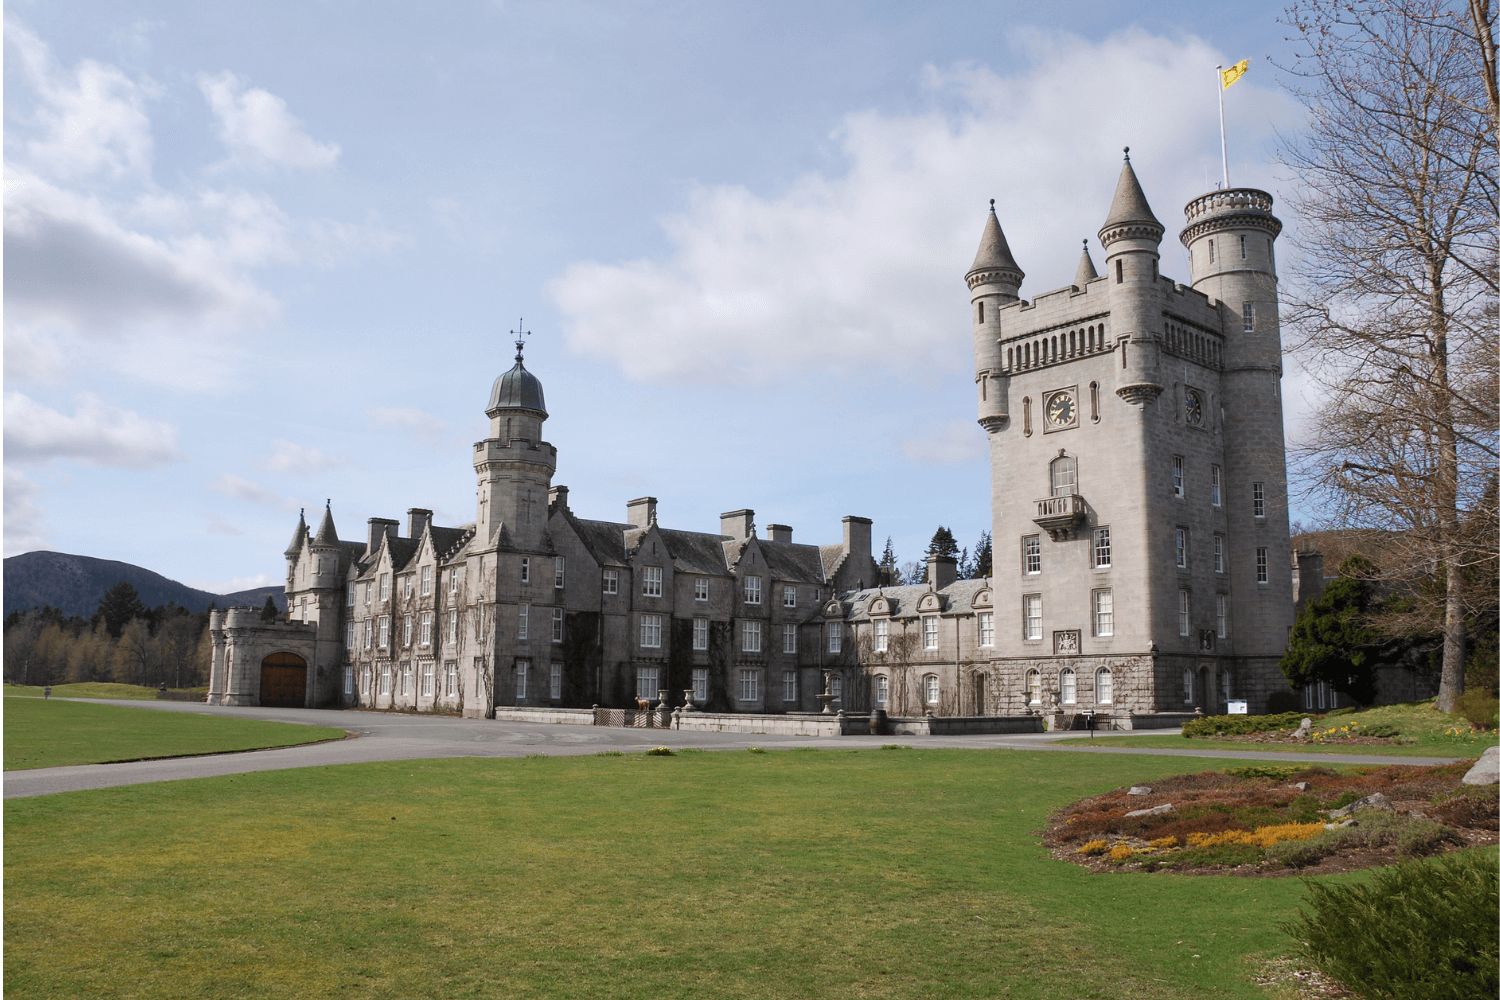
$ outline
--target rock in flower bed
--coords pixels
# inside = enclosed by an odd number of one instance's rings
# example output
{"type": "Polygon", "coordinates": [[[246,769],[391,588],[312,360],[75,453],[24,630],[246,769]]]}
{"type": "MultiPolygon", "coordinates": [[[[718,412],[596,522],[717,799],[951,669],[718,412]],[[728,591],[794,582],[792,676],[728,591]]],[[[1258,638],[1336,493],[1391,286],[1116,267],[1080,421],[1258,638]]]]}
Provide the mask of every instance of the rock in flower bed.
{"type": "Polygon", "coordinates": [[[1500,803],[1494,786],[1465,786],[1460,782],[1472,761],[1432,767],[1399,766],[1361,769],[1351,775],[1316,766],[1257,766],[1171,777],[1153,782],[1148,796],[1122,789],[1076,802],[1051,816],[1043,841],[1057,857],[1100,870],[1119,868],[1186,873],[1281,875],[1335,872],[1392,863],[1406,857],[1442,853],[1459,847],[1500,842],[1500,803]]]}

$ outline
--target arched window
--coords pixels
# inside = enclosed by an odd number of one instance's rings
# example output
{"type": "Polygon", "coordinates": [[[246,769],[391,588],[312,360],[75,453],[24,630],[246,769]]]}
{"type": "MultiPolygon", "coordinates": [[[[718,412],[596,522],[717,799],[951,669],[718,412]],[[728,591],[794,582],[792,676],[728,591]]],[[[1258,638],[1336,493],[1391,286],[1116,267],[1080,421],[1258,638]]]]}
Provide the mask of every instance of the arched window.
{"type": "Polygon", "coordinates": [[[1111,668],[1103,667],[1097,671],[1095,684],[1096,702],[1102,704],[1112,704],[1113,698],[1113,681],[1111,668]]]}
{"type": "Polygon", "coordinates": [[[939,682],[938,677],[934,674],[928,674],[923,678],[924,694],[924,699],[927,704],[936,704],[939,699],[939,682]]]}
{"type": "Polygon", "coordinates": [[[842,705],[842,675],[833,673],[830,677],[829,691],[833,696],[832,700],[834,704],[842,705]]]}
{"type": "Polygon", "coordinates": [[[1060,675],[1060,685],[1062,701],[1065,704],[1074,704],[1077,700],[1076,672],[1071,668],[1064,668],[1060,675]]]}
{"type": "Polygon", "coordinates": [[[1185,704],[1191,704],[1193,701],[1193,671],[1189,668],[1184,668],[1182,676],[1183,698],[1185,704]]]}
{"type": "Polygon", "coordinates": [[[1013,348],[1007,348],[1006,355],[1006,368],[1009,369],[1013,367],[1013,348]]]}
{"type": "Polygon", "coordinates": [[[1026,696],[1029,705],[1037,705],[1041,704],[1041,689],[1040,674],[1038,670],[1032,669],[1027,671],[1026,678],[1026,696]]]}
{"type": "Polygon", "coordinates": [[[1023,431],[1025,435],[1029,437],[1032,433],[1031,414],[1031,402],[1029,397],[1023,397],[1022,405],[1023,413],[1023,431]]]}
{"type": "Polygon", "coordinates": [[[1070,495],[1077,492],[1077,479],[1076,460],[1070,456],[1059,456],[1050,463],[1050,475],[1051,495],[1055,497],[1070,495]]]}

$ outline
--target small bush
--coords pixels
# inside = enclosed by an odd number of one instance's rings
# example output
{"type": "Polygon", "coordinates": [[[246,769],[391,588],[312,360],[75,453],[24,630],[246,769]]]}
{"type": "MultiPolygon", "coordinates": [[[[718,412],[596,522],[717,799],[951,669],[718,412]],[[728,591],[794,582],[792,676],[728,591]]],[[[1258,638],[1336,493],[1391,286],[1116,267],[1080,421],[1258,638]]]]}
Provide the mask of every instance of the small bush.
{"type": "Polygon", "coordinates": [[[1293,711],[1279,714],[1258,716],[1238,715],[1209,716],[1199,719],[1192,719],[1184,724],[1182,733],[1184,737],[1209,737],[1217,735],[1247,735],[1252,733],[1282,729],[1297,729],[1305,714],[1293,711]]]}
{"type": "Polygon", "coordinates": [[[1359,791],[1350,789],[1340,794],[1333,802],[1329,804],[1329,809],[1339,809],[1352,803],[1365,796],[1359,791]]]}
{"type": "Polygon", "coordinates": [[[1495,694],[1485,689],[1471,687],[1463,692],[1455,702],[1455,713],[1466,719],[1475,729],[1492,730],[1497,727],[1497,714],[1500,714],[1500,701],[1495,694]]]}
{"type": "Polygon", "coordinates": [[[1500,989],[1500,957],[1495,931],[1495,913],[1500,904],[1500,873],[1491,857],[1475,854],[1434,863],[1412,862],[1376,871],[1370,884],[1307,883],[1311,913],[1299,910],[1298,917],[1281,928],[1300,942],[1310,958],[1321,970],[1362,994],[1402,1000],[1466,1000],[1477,997],[1494,997],[1500,989]]]}
{"type": "Polygon", "coordinates": [[[751,747],[747,748],[747,752],[755,754],[763,754],[767,752],[766,750],[760,747],[751,747]]]}
{"type": "Polygon", "coordinates": [[[1362,735],[1384,738],[1391,738],[1400,736],[1400,730],[1393,726],[1384,724],[1369,726],[1363,730],[1362,735]]]}
{"type": "Polygon", "coordinates": [[[1109,854],[1110,860],[1117,863],[1121,863],[1127,860],[1136,853],[1130,846],[1120,845],[1110,850],[1109,854]]]}
{"type": "Polygon", "coordinates": [[[1299,765],[1290,766],[1280,765],[1251,765],[1242,767],[1225,769],[1225,774],[1248,779],[1264,778],[1276,781],[1288,781],[1303,768],[1299,765]]]}
{"type": "Polygon", "coordinates": [[[1322,823],[1307,824],[1283,824],[1261,827],[1253,832],[1238,830],[1230,830],[1217,834],[1190,834],[1187,839],[1189,847],[1211,847],[1223,844],[1242,844],[1268,848],[1282,841],[1305,841],[1325,832],[1322,823]]]}
{"type": "Polygon", "coordinates": [[[1149,845],[1153,848],[1162,849],[1169,849],[1177,847],[1180,844],[1178,838],[1174,836],[1166,836],[1149,841],[1149,845]]]}
{"type": "Polygon", "coordinates": [[[672,756],[676,755],[676,751],[667,746],[659,746],[645,751],[645,755],[650,756],[672,756]]]}
{"type": "Polygon", "coordinates": [[[882,745],[881,749],[886,750],[909,750],[912,748],[908,745],[890,744],[882,745]]]}
{"type": "Polygon", "coordinates": [[[1078,853],[1087,856],[1096,856],[1105,854],[1109,849],[1107,841],[1100,839],[1090,841],[1086,843],[1078,849],[1078,853]]]}
{"type": "Polygon", "coordinates": [[[1500,802],[1492,789],[1475,786],[1465,786],[1465,792],[1438,804],[1434,810],[1437,819],[1450,825],[1491,831],[1500,830],[1500,802]]]}
{"type": "Polygon", "coordinates": [[[623,752],[618,750],[608,750],[604,751],[600,751],[596,753],[597,756],[614,757],[623,756],[623,752]]]}

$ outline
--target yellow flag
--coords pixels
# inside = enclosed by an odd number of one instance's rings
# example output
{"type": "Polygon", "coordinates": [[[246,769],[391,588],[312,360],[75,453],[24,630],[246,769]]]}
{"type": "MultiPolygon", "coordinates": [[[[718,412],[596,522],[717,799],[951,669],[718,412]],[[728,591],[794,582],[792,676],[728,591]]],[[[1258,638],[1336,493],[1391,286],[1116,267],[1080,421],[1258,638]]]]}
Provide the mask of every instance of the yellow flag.
{"type": "Polygon", "coordinates": [[[1220,70],[1222,88],[1226,89],[1239,80],[1248,70],[1249,59],[1247,58],[1226,69],[1220,70]]]}

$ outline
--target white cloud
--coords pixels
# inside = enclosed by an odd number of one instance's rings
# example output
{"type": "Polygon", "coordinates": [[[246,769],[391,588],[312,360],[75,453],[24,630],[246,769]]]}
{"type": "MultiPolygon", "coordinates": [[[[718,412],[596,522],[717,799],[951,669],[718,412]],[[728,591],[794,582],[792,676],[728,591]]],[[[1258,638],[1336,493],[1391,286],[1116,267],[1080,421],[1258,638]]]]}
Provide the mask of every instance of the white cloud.
{"type": "Polygon", "coordinates": [[[53,548],[46,542],[42,511],[37,502],[42,492],[38,485],[19,471],[7,468],[4,472],[4,556],[9,556],[35,550],[53,548]]]}
{"type": "Polygon", "coordinates": [[[258,462],[257,466],[267,471],[287,473],[298,475],[316,475],[345,462],[343,457],[326,455],[321,449],[305,446],[283,439],[275,439],[272,444],[273,452],[258,462]]]}
{"type": "Polygon", "coordinates": [[[144,418],[135,412],[112,407],[90,394],[78,394],[74,414],[69,416],[13,390],[4,395],[4,433],[5,461],[37,466],[56,459],[74,459],[94,465],[136,469],[156,468],[183,458],[177,446],[177,428],[171,424],[144,418]]]}
{"type": "Polygon", "coordinates": [[[973,421],[957,420],[932,429],[921,437],[900,439],[901,452],[908,458],[921,464],[958,464],[979,460],[987,457],[985,433],[973,421]]]}
{"type": "Polygon", "coordinates": [[[226,473],[206,485],[211,490],[232,498],[276,509],[292,510],[298,507],[297,501],[289,497],[284,497],[247,479],[231,473],[226,473]]]}
{"type": "Polygon", "coordinates": [[[366,415],[372,427],[378,429],[404,432],[419,436],[436,436],[445,431],[448,425],[440,419],[415,407],[404,406],[402,407],[377,407],[366,409],[366,415]]]}
{"type": "MultiPolygon", "coordinates": [[[[1094,236],[1107,213],[1125,144],[1158,215],[1170,228],[1162,249],[1166,274],[1185,272],[1174,238],[1180,204],[1205,190],[1204,165],[1217,162],[1217,110],[1202,69],[1223,60],[1201,40],[1165,40],[1132,30],[1097,43],[1062,34],[1021,33],[1012,39],[1026,69],[1005,78],[983,68],[929,73],[934,105],[959,108],[898,116],[870,110],[847,117],[838,136],[848,168],[842,177],[811,173],[776,195],[764,196],[736,186],[698,187],[683,211],[662,223],[675,249],[668,259],[575,263],[548,284],[572,351],[614,362],[630,378],[657,383],[769,383],[791,372],[879,367],[907,372],[952,368],[966,357],[970,333],[963,279],[979,241],[989,198],[994,197],[1011,246],[1027,275],[1024,297],[1070,283],[1081,238],[1094,236]]],[[[1296,114],[1288,98],[1245,81],[1240,97],[1241,145],[1270,138],[1272,121],[1296,114]]]]}
{"type": "Polygon", "coordinates": [[[211,593],[226,594],[275,585],[285,581],[274,580],[265,573],[213,581],[193,580],[184,581],[188,586],[211,593]]]}
{"type": "Polygon", "coordinates": [[[220,121],[220,137],[231,153],[229,163],[265,172],[276,167],[320,169],[332,166],[341,151],[337,145],[318,143],[303,131],[298,120],[289,113],[285,100],[259,88],[245,89],[245,81],[227,70],[216,75],[203,74],[198,78],[199,86],[220,121]]]}

